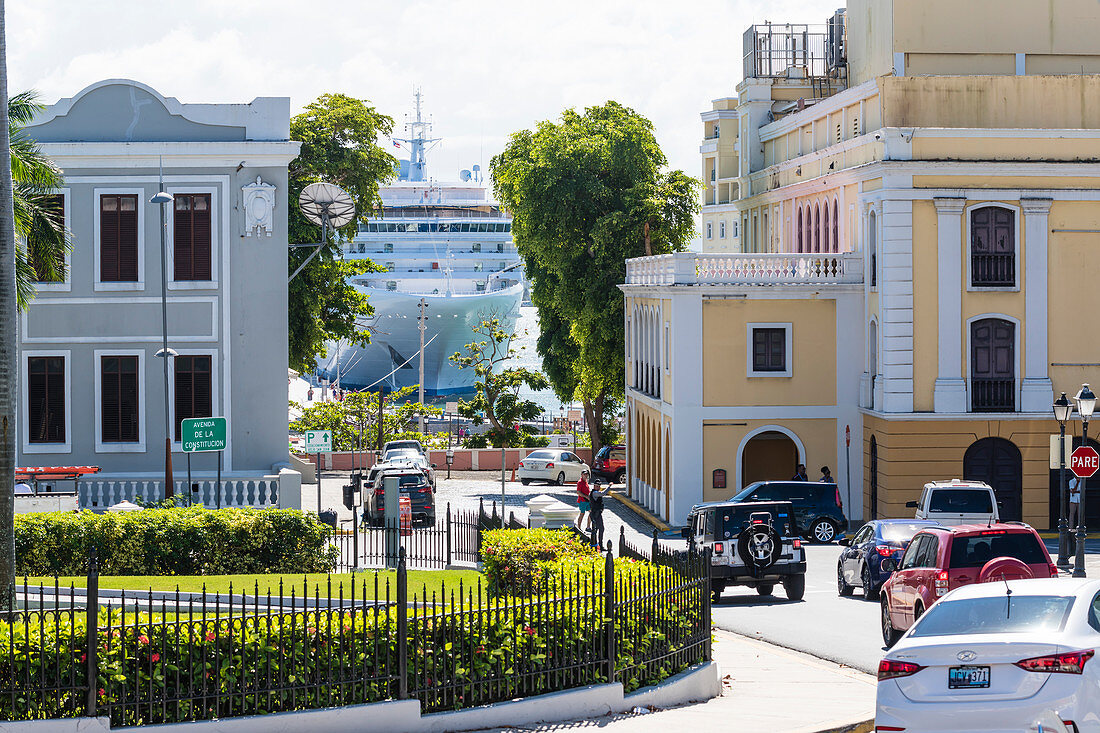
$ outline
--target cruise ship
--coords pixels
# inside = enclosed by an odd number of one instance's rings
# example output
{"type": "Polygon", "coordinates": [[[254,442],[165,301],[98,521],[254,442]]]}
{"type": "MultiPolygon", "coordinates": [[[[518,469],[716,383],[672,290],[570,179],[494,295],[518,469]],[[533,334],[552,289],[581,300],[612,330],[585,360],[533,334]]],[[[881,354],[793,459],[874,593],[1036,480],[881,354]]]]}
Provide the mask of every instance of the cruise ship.
{"type": "Polygon", "coordinates": [[[431,138],[431,123],[422,117],[420,93],[416,94],[415,118],[405,124],[406,138],[394,138],[394,144],[408,151],[409,158],[401,161],[397,181],[380,189],[383,210],[360,224],[357,236],[342,247],[347,260],[369,259],[385,270],[353,276],[349,281],[358,291],[368,296],[375,314],[366,325],[372,340],[365,348],[343,343],[327,343],[327,356],[318,362],[319,376],[344,389],[393,390],[420,383],[420,316],[424,313],[424,387],[426,398],[473,393],[475,376],[472,369],[458,369],[448,358],[475,339],[474,329],[485,319],[496,317],[510,330],[515,326],[525,289],[521,262],[511,236],[512,218],[489,198],[479,165],[460,172],[458,181],[446,182],[429,177],[425,155],[441,138],[431,138]]]}

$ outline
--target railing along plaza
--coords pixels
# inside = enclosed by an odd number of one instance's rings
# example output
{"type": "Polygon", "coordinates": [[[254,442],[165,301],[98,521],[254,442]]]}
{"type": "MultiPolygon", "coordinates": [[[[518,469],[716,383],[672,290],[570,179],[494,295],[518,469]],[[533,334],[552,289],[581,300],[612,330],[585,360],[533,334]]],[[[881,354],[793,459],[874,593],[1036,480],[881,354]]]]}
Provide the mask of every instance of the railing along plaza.
{"type": "Polygon", "coordinates": [[[626,285],[708,285],[713,284],[748,285],[858,284],[863,282],[864,259],[861,253],[775,253],[771,254],[741,253],[717,254],[675,253],[627,260],[626,285]]]}

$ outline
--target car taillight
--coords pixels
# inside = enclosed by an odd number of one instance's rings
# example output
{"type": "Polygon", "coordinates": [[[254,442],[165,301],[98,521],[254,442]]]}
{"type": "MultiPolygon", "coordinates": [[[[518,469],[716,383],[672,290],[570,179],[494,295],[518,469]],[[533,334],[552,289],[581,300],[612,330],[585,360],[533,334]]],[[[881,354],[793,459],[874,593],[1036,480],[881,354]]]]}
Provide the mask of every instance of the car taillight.
{"type": "Polygon", "coordinates": [[[801,540],[797,538],[793,539],[792,544],[793,549],[798,550],[801,548],[801,540]]]}
{"type": "Polygon", "coordinates": [[[935,581],[935,595],[940,596],[945,595],[948,591],[948,582],[949,576],[948,571],[939,571],[936,576],[935,581]]]}
{"type": "Polygon", "coordinates": [[[554,468],[554,464],[551,462],[546,464],[545,468],[550,469],[554,468]]]}
{"type": "Polygon", "coordinates": [[[895,552],[895,548],[890,547],[886,546],[877,546],[876,550],[879,555],[883,557],[889,557],[895,552]]]}
{"type": "Polygon", "coordinates": [[[1074,652],[1037,657],[1021,660],[1015,663],[1017,667],[1030,672],[1055,673],[1082,674],[1085,663],[1095,655],[1094,649],[1074,652]]]}
{"type": "Polygon", "coordinates": [[[418,492],[421,493],[428,493],[432,490],[431,489],[430,485],[425,485],[418,488],[418,492]]]}
{"type": "Polygon", "coordinates": [[[1048,564],[1049,577],[1058,577],[1058,569],[1055,564],[1051,563],[1052,564],[1048,564]]]}
{"type": "Polygon", "coordinates": [[[913,663],[886,659],[880,661],[878,669],[878,681],[910,676],[925,668],[923,666],[913,663]]]}
{"type": "Polygon", "coordinates": [[[835,493],[836,506],[842,509],[843,507],[840,491],[838,487],[835,493]]]}
{"type": "Polygon", "coordinates": [[[376,496],[380,496],[384,495],[385,491],[384,486],[379,486],[374,489],[374,492],[376,496]]]}
{"type": "Polygon", "coordinates": [[[724,551],[724,543],[720,542],[716,542],[714,545],[714,550],[715,554],[722,554],[724,551]]]}

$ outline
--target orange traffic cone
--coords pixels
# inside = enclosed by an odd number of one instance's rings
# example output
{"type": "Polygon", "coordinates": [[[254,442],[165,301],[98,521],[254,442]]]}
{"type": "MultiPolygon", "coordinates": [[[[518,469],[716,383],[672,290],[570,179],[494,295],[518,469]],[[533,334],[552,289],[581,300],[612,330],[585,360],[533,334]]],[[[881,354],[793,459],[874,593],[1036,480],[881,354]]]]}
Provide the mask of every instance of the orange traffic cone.
{"type": "Polygon", "coordinates": [[[515,483],[516,479],[516,470],[513,466],[511,473],[511,476],[510,481],[515,483]]]}

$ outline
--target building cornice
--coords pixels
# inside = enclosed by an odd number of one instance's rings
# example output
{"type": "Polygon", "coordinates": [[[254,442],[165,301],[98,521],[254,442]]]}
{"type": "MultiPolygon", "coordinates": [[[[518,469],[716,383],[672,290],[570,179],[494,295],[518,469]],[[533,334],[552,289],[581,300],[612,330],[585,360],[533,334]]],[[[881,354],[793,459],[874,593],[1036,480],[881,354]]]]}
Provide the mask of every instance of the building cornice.
{"type": "Polygon", "coordinates": [[[236,167],[242,163],[250,167],[286,166],[297,157],[301,143],[296,141],[242,141],[238,142],[83,142],[39,143],[40,150],[65,170],[77,168],[157,168],[162,160],[168,167],[236,167]]]}

